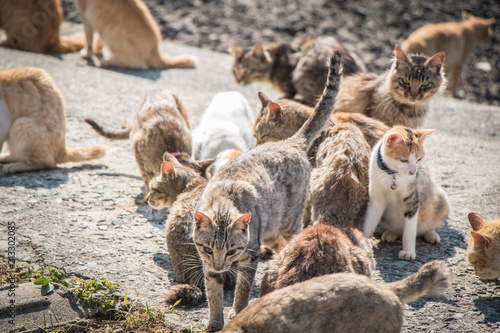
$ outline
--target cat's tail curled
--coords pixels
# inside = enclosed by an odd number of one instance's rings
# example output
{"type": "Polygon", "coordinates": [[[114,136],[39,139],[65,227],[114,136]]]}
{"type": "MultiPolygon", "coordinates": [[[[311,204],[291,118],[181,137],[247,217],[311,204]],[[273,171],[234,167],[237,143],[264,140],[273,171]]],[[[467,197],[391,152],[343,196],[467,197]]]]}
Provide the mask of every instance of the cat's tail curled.
{"type": "Polygon", "coordinates": [[[104,146],[91,146],[93,147],[80,148],[76,148],[66,147],[62,154],[58,155],[57,163],[77,162],[90,160],[97,159],[101,158],[105,156],[106,150],[104,146]]]}
{"type": "Polygon", "coordinates": [[[449,276],[445,262],[443,261],[434,260],[423,265],[419,270],[419,271],[402,280],[388,284],[388,286],[400,299],[404,304],[417,299],[425,295],[432,297],[438,297],[444,294],[444,293],[450,286],[449,276]]]}
{"type": "Polygon", "coordinates": [[[51,52],[56,53],[64,53],[77,52],[81,50],[85,45],[85,40],[83,34],[79,33],[69,36],[59,36],[59,44],[55,45],[55,46],[51,52]]]}
{"type": "Polygon", "coordinates": [[[341,63],[341,56],[339,51],[335,51],[335,53],[330,57],[328,66],[329,66],[328,78],[322,95],[315,107],[314,111],[309,118],[294,136],[294,138],[303,139],[308,150],[309,148],[315,138],[325,126],[333,111],[342,79],[343,67],[341,63]]]}
{"type": "Polygon", "coordinates": [[[84,121],[88,123],[97,133],[109,139],[116,140],[121,140],[128,139],[130,135],[131,128],[129,128],[122,130],[109,130],[104,128],[96,122],[93,120],[89,118],[84,118],[84,121]]]}
{"type": "Polygon", "coordinates": [[[191,56],[184,56],[172,57],[162,53],[158,51],[158,53],[152,56],[151,57],[148,62],[148,66],[155,69],[179,68],[191,68],[196,67],[196,63],[197,61],[195,57],[191,56]]]}
{"type": "Polygon", "coordinates": [[[205,296],[202,290],[198,287],[194,285],[186,284],[179,284],[173,286],[162,295],[166,303],[172,305],[180,300],[179,305],[191,306],[195,306],[200,304],[205,301],[205,296]]]}

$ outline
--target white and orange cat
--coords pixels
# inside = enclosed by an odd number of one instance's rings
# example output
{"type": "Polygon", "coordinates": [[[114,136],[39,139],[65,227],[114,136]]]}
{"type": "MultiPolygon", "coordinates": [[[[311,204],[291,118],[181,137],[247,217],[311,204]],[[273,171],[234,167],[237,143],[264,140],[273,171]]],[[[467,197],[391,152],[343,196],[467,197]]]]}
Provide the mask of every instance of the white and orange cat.
{"type": "Polygon", "coordinates": [[[450,76],[450,87],[452,95],[457,98],[461,97],[460,88],[462,81],[461,73],[463,66],[467,63],[467,59],[473,48],[488,38],[492,32],[492,26],[496,20],[495,18],[483,19],[469,14],[465,11],[462,11],[462,22],[446,22],[435,24],[427,24],[412,32],[402,45],[402,49],[408,53],[419,54],[430,56],[438,52],[444,51],[446,54],[446,58],[444,62],[444,69],[450,76]]]}
{"type": "Polygon", "coordinates": [[[194,67],[196,62],[195,57],[189,56],[169,57],[159,51],[159,43],[161,39],[161,32],[156,22],[145,4],[140,0],[76,0],[77,4],[81,14],[86,36],[86,47],[81,53],[84,58],[92,58],[94,54],[94,45],[93,41],[94,33],[98,33],[104,47],[103,53],[104,59],[100,62],[101,67],[145,68],[161,69],[179,67],[194,67]]]}
{"type": "Polygon", "coordinates": [[[0,42],[0,46],[17,49],[25,51],[41,53],[60,53],[75,52],[81,50],[84,45],[83,36],[79,35],[67,36],[59,36],[60,26],[63,21],[63,12],[60,0],[39,0],[35,1],[31,0],[0,0],[0,29],[5,30],[6,36],[0,42]]]}
{"type": "Polygon", "coordinates": [[[440,243],[440,237],[437,231],[444,226],[449,210],[449,206],[445,192],[432,179],[429,169],[423,160],[425,154],[423,144],[425,137],[435,130],[412,129],[401,126],[395,126],[387,132],[381,140],[373,148],[370,160],[369,173],[369,201],[363,228],[365,237],[371,237],[380,221],[387,228],[381,237],[382,241],[392,242],[402,235],[403,248],[399,253],[399,259],[412,260],[416,257],[415,245],[417,236],[422,235],[429,243],[440,243]]]}
{"type": "Polygon", "coordinates": [[[70,148],[65,146],[65,108],[62,94],[50,75],[44,69],[27,67],[0,71],[0,150],[5,142],[9,151],[0,154],[1,172],[8,173],[55,168],[57,164],[69,162],[77,162],[100,158],[106,154],[103,146],[95,146],[87,148],[70,148]]]}
{"type": "Polygon", "coordinates": [[[472,236],[467,249],[467,259],[474,267],[475,273],[480,279],[487,280],[497,280],[500,276],[500,218],[489,222],[487,220],[477,213],[468,213],[468,219],[472,228],[471,236],[472,236]]]}

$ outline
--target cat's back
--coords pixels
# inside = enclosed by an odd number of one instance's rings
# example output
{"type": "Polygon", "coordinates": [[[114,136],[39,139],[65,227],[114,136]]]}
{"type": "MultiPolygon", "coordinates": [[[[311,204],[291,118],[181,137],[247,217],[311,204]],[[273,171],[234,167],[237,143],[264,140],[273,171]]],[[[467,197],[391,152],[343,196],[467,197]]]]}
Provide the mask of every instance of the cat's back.
{"type": "Polygon", "coordinates": [[[246,99],[240,92],[234,91],[217,93],[212,99],[209,105],[205,111],[200,122],[200,124],[207,122],[215,118],[217,119],[230,121],[239,124],[243,123],[245,125],[254,123],[255,116],[246,99]]]}
{"type": "Polygon", "coordinates": [[[144,94],[139,109],[137,116],[137,120],[141,127],[148,126],[168,126],[168,124],[176,125],[183,129],[188,130],[189,128],[189,121],[187,112],[180,100],[174,93],[167,89],[156,89],[148,92],[144,94]]]}
{"type": "Polygon", "coordinates": [[[344,77],[339,90],[335,107],[335,112],[340,111],[352,113],[360,113],[365,115],[369,115],[369,106],[373,104],[375,95],[378,88],[386,74],[384,74],[378,77],[371,74],[360,73],[353,75],[344,77]]]}

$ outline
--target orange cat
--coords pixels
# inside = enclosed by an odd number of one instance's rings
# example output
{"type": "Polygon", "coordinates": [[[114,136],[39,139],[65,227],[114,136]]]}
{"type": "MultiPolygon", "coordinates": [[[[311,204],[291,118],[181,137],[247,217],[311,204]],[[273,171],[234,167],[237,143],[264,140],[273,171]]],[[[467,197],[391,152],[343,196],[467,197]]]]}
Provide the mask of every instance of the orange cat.
{"type": "Polygon", "coordinates": [[[473,16],[462,10],[463,21],[459,22],[449,22],[434,24],[428,24],[418,29],[411,34],[402,45],[402,49],[409,53],[417,53],[429,56],[441,51],[446,52],[446,58],[444,64],[445,72],[450,73],[450,85],[451,91],[454,97],[460,97],[459,86],[461,83],[461,72],[473,47],[484,41],[492,32],[491,27],[496,20],[494,18],[484,19],[473,16]]]}
{"type": "Polygon", "coordinates": [[[161,69],[175,67],[195,67],[195,59],[189,56],[169,57],[159,51],[158,45],[161,40],[161,32],[149,10],[141,0],[76,0],[77,4],[82,16],[87,42],[86,47],[81,53],[84,58],[90,58],[94,55],[93,44],[94,32],[97,32],[104,46],[108,48],[110,54],[104,53],[104,58],[100,65],[104,67],[141,68],[148,68],[161,69]]]}
{"type": "Polygon", "coordinates": [[[500,276],[500,218],[491,222],[487,222],[482,216],[476,213],[469,213],[468,218],[473,230],[471,233],[472,237],[469,243],[467,254],[467,258],[474,267],[475,273],[479,278],[486,280],[497,280],[500,276]]]}
{"type": "Polygon", "coordinates": [[[59,37],[59,32],[60,26],[63,20],[63,13],[60,0],[0,0],[0,29],[5,29],[6,37],[0,41],[0,46],[38,53],[57,53],[76,52],[83,48],[84,44],[82,36],[59,37]]]}
{"type": "Polygon", "coordinates": [[[85,148],[69,148],[65,146],[65,109],[62,94],[50,75],[42,69],[29,67],[0,71],[0,150],[4,142],[8,143],[9,152],[0,154],[0,161],[3,173],[9,173],[34,170],[55,168],[59,163],[84,161],[103,157],[105,153],[104,147],[100,146],[85,148]]]}

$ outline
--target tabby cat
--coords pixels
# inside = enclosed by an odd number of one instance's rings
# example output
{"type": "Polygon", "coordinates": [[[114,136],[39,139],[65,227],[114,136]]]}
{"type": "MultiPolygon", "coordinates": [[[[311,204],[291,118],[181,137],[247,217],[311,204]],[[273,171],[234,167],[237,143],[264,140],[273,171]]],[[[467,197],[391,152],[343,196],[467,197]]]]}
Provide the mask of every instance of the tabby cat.
{"type": "Polygon", "coordinates": [[[357,56],[343,47],[333,36],[308,36],[296,40],[292,43],[286,42],[265,45],[257,44],[252,49],[243,49],[232,45],[229,50],[233,57],[232,71],[237,84],[247,85],[253,82],[266,82],[271,84],[273,88],[283,94],[287,98],[293,98],[297,95],[301,96],[301,101],[309,105],[313,106],[321,95],[327,78],[328,71],[325,64],[332,52],[337,51],[341,53],[344,69],[344,76],[359,72],[366,72],[365,66],[357,56]]]}
{"type": "Polygon", "coordinates": [[[27,67],[0,71],[0,152],[4,143],[7,142],[8,152],[0,153],[1,173],[9,173],[54,168],[61,163],[86,161],[103,157],[106,149],[102,146],[95,146],[87,148],[71,148],[65,146],[66,123],[65,106],[61,92],[51,76],[44,69],[27,67]]]}
{"type": "Polygon", "coordinates": [[[467,258],[474,267],[475,273],[478,277],[484,280],[497,280],[500,276],[500,218],[490,222],[485,220],[482,216],[476,213],[469,213],[468,218],[473,231],[471,233],[472,237],[469,243],[467,254],[467,258]]]}
{"type": "Polygon", "coordinates": [[[392,242],[402,235],[403,250],[399,252],[399,259],[411,260],[415,259],[415,242],[417,236],[422,235],[429,243],[440,243],[440,237],[437,231],[444,226],[449,210],[446,194],[435,182],[431,177],[429,169],[423,160],[425,154],[423,144],[425,137],[433,131],[406,128],[402,126],[396,126],[387,132],[383,138],[374,148],[371,155],[369,171],[370,178],[369,189],[369,202],[363,229],[366,237],[371,237],[380,220],[387,229],[382,236],[382,241],[392,242]]]}
{"type": "Polygon", "coordinates": [[[86,35],[86,46],[81,53],[84,58],[92,58],[94,54],[93,45],[94,32],[98,33],[103,44],[109,50],[109,54],[104,53],[104,58],[100,63],[101,67],[145,68],[162,69],[176,67],[194,67],[196,62],[194,58],[190,56],[170,57],[160,52],[159,45],[161,34],[159,27],[145,4],[140,0],[105,0],[77,0],[76,2],[80,11],[86,35]]]}
{"type": "Polygon", "coordinates": [[[101,125],[97,124],[94,120],[87,118],[84,120],[91,126],[101,135],[110,139],[120,140],[130,138],[133,151],[145,185],[145,193],[148,194],[149,190],[149,182],[157,173],[163,162],[163,156],[165,152],[186,152],[190,153],[192,149],[192,142],[188,115],[187,111],[177,96],[167,89],[157,89],[144,94],[140,107],[132,127],[122,130],[116,131],[104,129],[101,125]]]}
{"type": "Polygon", "coordinates": [[[285,141],[264,144],[230,160],[210,179],[204,191],[194,216],[195,220],[193,238],[203,262],[206,288],[209,304],[209,317],[207,329],[211,331],[221,329],[224,323],[222,298],[223,288],[219,277],[220,273],[232,270],[232,265],[237,263],[237,282],[233,307],[235,314],[247,306],[257,267],[260,249],[262,242],[279,253],[281,239],[288,240],[301,229],[301,220],[311,169],[306,152],[313,140],[321,131],[332,112],[341,78],[340,56],[336,53],[330,60],[330,71],[324,93],[313,114],[296,135],[285,141]]]}
{"type": "Polygon", "coordinates": [[[447,54],[443,69],[450,75],[450,88],[454,97],[458,98],[463,96],[459,90],[462,80],[461,74],[463,66],[467,63],[467,59],[473,48],[488,38],[492,33],[492,26],[496,20],[495,18],[484,19],[473,16],[462,10],[462,15],[463,21],[459,22],[447,22],[435,24],[427,24],[413,32],[409,36],[403,44],[402,49],[409,53],[421,54],[429,56],[437,52],[443,51],[447,54]]]}
{"type": "Polygon", "coordinates": [[[228,333],[258,333],[263,332],[284,333],[323,332],[333,333],[356,332],[373,333],[377,332],[396,333],[401,331],[404,317],[405,304],[422,296],[439,297],[448,289],[450,284],[446,264],[441,261],[432,261],[422,266],[418,272],[402,280],[385,284],[379,284],[372,281],[367,276],[351,273],[339,273],[321,276],[272,292],[257,300],[240,312],[221,332],[228,333]]]}
{"type": "Polygon", "coordinates": [[[31,0],[0,0],[0,28],[5,30],[6,36],[0,42],[0,46],[12,48],[30,52],[45,53],[60,53],[75,52],[81,50],[84,46],[83,36],[79,35],[67,36],[59,36],[60,26],[63,21],[63,12],[60,0],[39,0],[35,1],[31,0]]]}
{"type": "Polygon", "coordinates": [[[318,221],[339,227],[352,227],[361,228],[368,203],[368,168],[371,150],[358,127],[349,123],[341,123],[329,128],[326,132],[324,140],[319,146],[316,156],[316,167],[312,170],[308,193],[308,197],[303,217],[303,228],[318,221]]]}
{"type": "Polygon", "coordinates": [[[241,93],[233,91],[219,93],[214,96],[204,113],[197,128],[193,130],[192,134],[193,140],[193,158],[197,160],[202,160],[210,158],[215,158],[217,154],[227,149],[237,149],[241,151],[245,151],[254,146],[256,142],[252,136],[252,126],[255,120],[255,116],[246,99],[241,93]]]}
{"type": "Polygon", "coordinates": [[[378,77],[370,74],[360,74],[347,77],[341,85],[335,111],[354,112],[360,113],[382,121],[389,126],[402,125],[413,128],[421,126],[428,111],[430,99],[445,89],[445,79],[441,69],[444,58],[444,52],[440,52],[429,58],[424,56],[416,55],[408,55],[396,44],[395,51],[395,59],[390,70],[378,77]]]}
{"type": "Polygon", "coordinates": [[[341,228],[321,223],[305,229],[293,238],[283,250],[273,258],[261,283],[260,292],[260,297],[275,290],[322,275],[344,272],[350,272],[370,276],[375,265],[372,248],[373,243],[371,239],[366,239],[359,230],[352,228],[341,228]]]}

